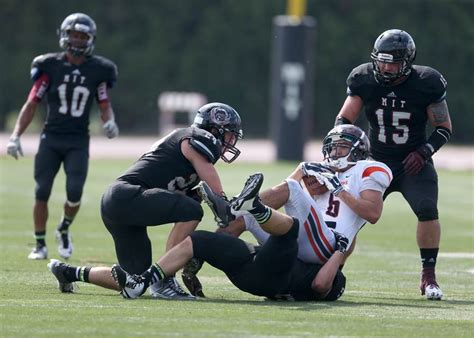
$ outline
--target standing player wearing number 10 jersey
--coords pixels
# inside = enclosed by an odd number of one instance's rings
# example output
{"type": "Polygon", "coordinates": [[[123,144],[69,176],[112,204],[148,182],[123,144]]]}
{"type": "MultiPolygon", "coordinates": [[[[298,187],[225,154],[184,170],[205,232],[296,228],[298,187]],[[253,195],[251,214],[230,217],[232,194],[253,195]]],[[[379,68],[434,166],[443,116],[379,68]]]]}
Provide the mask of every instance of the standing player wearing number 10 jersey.
{"type": "Polygon", "coordinates": [[[421,293],[429,299],[441,299],[443,294],[436,280],[435,269],[440,240],[440,226],[437,207],[438,191],[437,175],[431,158],[450,138],[452,127],[446,100],[446,81],[440,73],[434,69],[426,66],[413,65],[416,54],[415,44],[411,36],[405,31],[393,29],[384,32],[376,39],[371,56],[372,62],[363,64],[355,68],[347,78],[348,96],[336,119],[336,125],[352,123],[357,119],[363,106],[369,123],[369,136],[371,144],[371,155],[375,160],[383,162],[389,166],[393,173],[394,179],[386,191],[384,197],[394,191],[400,191],[418,218],[417,231],[417,239],[423,267],[421,279],[421,293]],[[434,128],[432,133],[427,139],[425,131],[428,120],[434,128]]]}
{"type": "Polygon", "coordinates": [[[66,198],[63,215],[56,232],[60,257],[67,258],[71,256],[73,247],[69,233],[69,228],[80,207],[81,198],[88,170],[89,148],[89,116],[94,98],[98,103],[104,130],[108,138],[114,138],[119,134],[107,90],[114,85],[117,75],[117,69],[114,63],[102,57],[92,55],[96,36],[96,23],[88,16],[81,13],[75,13],[66,17],[58,31],[60,46],[65,52],[41,55],[35,58],[32,63],[31,76],[34,83],[27,100],[21,110],[7,147],[7,152],[17,159],[19,155],[23,155],[20,141],[20,137],[31,122],[36,110],[42,99],[46,97],[47,109],[47,117],[41,134],[39,148],[35,158],[34,177],[36,182],[34,211],[33,211],[36,245],[28,256],[29,259],[46,259],[48,253],[45,240],[48,215],[48,202],[55,177],[62,163],[66,176],[66,198]]]}

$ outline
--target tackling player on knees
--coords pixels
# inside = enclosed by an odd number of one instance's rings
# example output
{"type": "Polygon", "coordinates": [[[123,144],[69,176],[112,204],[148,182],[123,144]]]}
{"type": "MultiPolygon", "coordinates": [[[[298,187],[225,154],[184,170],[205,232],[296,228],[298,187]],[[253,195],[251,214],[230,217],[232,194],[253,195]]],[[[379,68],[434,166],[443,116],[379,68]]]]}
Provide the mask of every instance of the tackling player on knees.
{"type": "MultiPolygon", "coordinates": [[[[110,288],[121,290],[111,278],[111,270],[118,284],[133,282],[128,279],[124,281],[118,271],[125,271],[132,275],[139,275],[148,269],[152,263],[152,246],[146,227],[174,223],[167,240],[166,250],[170,249],[184,239],[197,227],[203,216],[200,198],[193,189],[201,180],[206,182],[216,194],[223,195],[223,189],[219,175],[214,165],[220,159],[228,163],[232,162],[241,154],[236,144],[242,136],[241,119],[236,110],[228,105],[216,102],[205,105],[198,110],[193,123],[190,127],[177,129],[159,140],[129,168],[126,172],[110,185],[103,195],[101,203],[101,214],[104,224],[114,239],[116,253],[119,265],[114,268],[98,268],[78,267],[74,269],[56,260],[51,261],[49,268],[57,279],[61,291],[67,292],[72,282],[79,280],[110,288]]],[[[187,298],[194,298],[182,290],[173,275],[162,281],[154,281],[150,287],[152,296],[156,296],[158,291],[187,298]]],[[[123,297],[129,297],[128,292],[123,292],[123,297]]]]}

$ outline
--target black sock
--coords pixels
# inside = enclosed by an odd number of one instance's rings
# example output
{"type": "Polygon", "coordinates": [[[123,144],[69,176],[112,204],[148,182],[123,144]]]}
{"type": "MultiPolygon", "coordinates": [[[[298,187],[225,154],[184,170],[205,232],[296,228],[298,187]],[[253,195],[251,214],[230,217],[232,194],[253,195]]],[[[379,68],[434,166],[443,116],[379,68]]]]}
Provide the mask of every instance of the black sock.
{"type": "Polygon", "coordinates": [[[432,248],[426,249],[420,248],[420,253],[422,265],[423,268],[435,267],[437,259],[439,248],[432,248]]]}
{"type": "Polygon", "coordinates": [[[70,282],[81,281],[88,283],[89,283],[89,272],[90,274],[91,267],[85,266],[75,267],[77,266],[68,266],[65,271],[64,274],[65,278],[70,282]]]}
{"type": "Polygon", "coordinates": [[[253,208],[249,211],[255,218],[259,224],[263,224],[269,220],[272,214],[272,209],[268,207],[262,203],[259,197],[258,197],[254,200],[253,204],[253,208]]]}
{"type": "Polygon", "coordinates": [[[146,271],[141,275],[147,279],[147,280],[151,280],[152,284],[163,279],[167,277],[166,276],[161,267],[156,263],[155,263],[146,271]]]}
{"type": "Polygon", "coordinates": [[[41,246],[46,246],[45,239],[46,235],[46,231],[35,231],[34,235],[35,237],[37,246],[43,247],[41,246]]]}
{"type": "Polygon", "coordinates": [[[68,230],[70,225],[71,225],[73,221],[74,220],[64,215],[63,216],[63,217],[60,224],[59,225],[57,229],[59,231],[62,233],[67,233],[68,230]]]}

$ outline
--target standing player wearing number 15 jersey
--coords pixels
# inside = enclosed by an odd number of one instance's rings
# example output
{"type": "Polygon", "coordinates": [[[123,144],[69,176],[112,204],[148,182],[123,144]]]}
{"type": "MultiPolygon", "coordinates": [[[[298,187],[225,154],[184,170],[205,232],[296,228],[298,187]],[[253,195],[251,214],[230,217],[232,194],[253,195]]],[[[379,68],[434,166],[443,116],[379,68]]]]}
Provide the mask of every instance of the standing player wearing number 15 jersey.
{"type": "Polygon", "coordinates": [[[451,135],[452,127],[446,100],[446,81],[440,73],[434,69],[426,66],[413,65],[416,54],[415,44],[411,36],[405,31],[393,29],[384,32],[376,39],[371,57],[373,63],[365,63],[355,68],[347,78],[348,96],[336,119],[336,125],[352,123],[357,119],[363,107],[369,123],[369,135],[371,146],[371,154],[374,159],[383,162],[389,166],[393,173],[394,179],[386,191],[384,197],[394,191],[400,191],[418,218],[417,231],[417,239],[423,267],[420,287],[421,293],[429,299],[441,299],[443,294],[436,280],[435,269],[440,240],[440,226],[437,207],[438,191],[437,175],[431,157],[437,151],[448,141],[451,135]],[[432,133],[427,139],[425,131],[428,120],[434,128],[432,133]]]}
{"type": "Polygon", "coordinates": [[[31,76],[34,83],[27,100],[21,110],[7,147],[7,153],[17,159],[19,155],[23,155],[20,141],[20,137],[31,122],[39,104],[45,97],[47,105],[47,117],[41,134],[39,148],[35,158],[34,177],[36,182],[34,211],[33,211],[36,245],[28,256],[29,259],[46,259],[48,253],[45,240],[48,215],[48,202],[55,177],[62,163],[66,176],[66,198],[63,215],[56,232],[59,255],[64,258],[70,258],[73,248],[69,232],[69,228],[80,207],[81,198],[88,170],[89,148],[89,116],[94,98],[98,103],[104,130],[108,138],[114,138],[119,134],[107,90],[114,85],[117,75],[117,69],[114,63],[102,57],[92,55],[96,36],[96,23],[88,16],[81,13],[75,13],[66,17],[58,31],[60,46],[65,52],[41,55],[35,58],[32,63],[31,76]]]}

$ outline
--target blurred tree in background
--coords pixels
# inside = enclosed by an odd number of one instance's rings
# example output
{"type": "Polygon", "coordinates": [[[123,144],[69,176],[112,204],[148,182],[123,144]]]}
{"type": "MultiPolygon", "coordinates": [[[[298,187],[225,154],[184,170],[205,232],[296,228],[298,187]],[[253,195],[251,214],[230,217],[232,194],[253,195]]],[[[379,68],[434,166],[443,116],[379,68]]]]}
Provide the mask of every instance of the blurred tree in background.
{"type": "MultiPolygon", "coordinates": [[[[0,0],[0,18],[4,33],[0,46],[0,58],[4,67],[0,79],[0,130],[5,130],[7,118],[14,119],[26,98],[31,85],[29,67],[34,56],[59,50],[56,30],[67,15],[74,12],[88,13],[98,24],[98,35],[95,52],[113,60],[119,67],[118,85],[111,92],[112,100],[122,132],[129,134],[156,134],[158,127],[157,95],[163,91],[198,91],[204,93],[210,101],[221,101],[234,105],[243,117],[245,136],[256,138],[268,137],[270,130],[269,87],[273,16],[285,14],[287,0],[134,0],[84,0],[80,2],[60,0],[0,0]]],[[[345,97],[345,80],[352,68],[367,61],[375,38],[383,31],[390,28],[400,28],[408,31],[414,38],[418,51],[416,63],[432,66],[440,71],[448,81],[448,101],[454,127],[453,143],[474,143],[471,131],[474,123],[474,117],[468,101],[473,88],[469,79],[474,53],[474,0],[400,0],[395,2],[386,0],[307,0],[307,14],[317,18],[315,64],[314,137],[321,137],[333,124],[334,119],[345,97]]]]}

